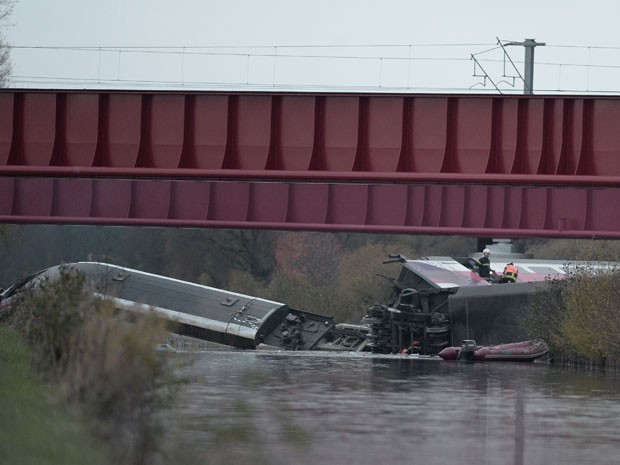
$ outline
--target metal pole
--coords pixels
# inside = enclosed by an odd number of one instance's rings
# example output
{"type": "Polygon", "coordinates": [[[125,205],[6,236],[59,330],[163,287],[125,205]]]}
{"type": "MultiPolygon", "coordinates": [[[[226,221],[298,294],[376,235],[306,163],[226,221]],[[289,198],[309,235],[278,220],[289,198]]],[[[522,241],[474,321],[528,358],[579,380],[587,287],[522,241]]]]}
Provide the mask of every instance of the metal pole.
{"type": "Polygon", "coordinates": [[[525,47],[524,78],[524,94],[529,95],[533,94],[534,61],[534,48],[537,46],[545,46],[547,43],[538,42],[534,39],[526,39],[522,42],[510,42],[505,44],[506,46],[517,45],[525,47]]]}

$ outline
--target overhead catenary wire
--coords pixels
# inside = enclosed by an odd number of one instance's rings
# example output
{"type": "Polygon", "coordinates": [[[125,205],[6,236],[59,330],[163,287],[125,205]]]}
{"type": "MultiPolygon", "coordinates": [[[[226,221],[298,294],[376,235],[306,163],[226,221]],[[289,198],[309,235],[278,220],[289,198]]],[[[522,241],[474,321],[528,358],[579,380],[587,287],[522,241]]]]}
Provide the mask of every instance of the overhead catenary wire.
{"type": "MultiPolygon", "coordinates": [[[[392,60],[461,61],[468,61],[471,55],[476,56],[479,61],[503,61],[499,59],[480,58],[480,55],[503,48],[498,45],[482,51],[461,56],[429,56],[408,55],[399,56],[389,55],[331,54],[285,53],[275,52],[279,49],[308,48],[324,48],[328,49],[349,48],[383,48],[387,47],[404,49],[428,47],[448,47],[463,46],[463,44],[437,44],[351,45],[315,45],[241,46],[102,46],[68,46],[14,45],[8,44],[0,47],[17,50],[79,51],[101,53],[135,53],[154,54],[224,56],[261,57],[329,59],[392,60]],[[260,53],[254,52],[204,51],[208,49],[264,49],[273,51],[260,53]]],[[[620,68],[620,64],[614,65],[591,63],[575,63],[544,61],[538,60],[536,64],[544,64],[556,66],[573,66],[601,68],[620,68]]],[[[561,48],[613,50],[620,51],[620,47],[547,45],[547,49],[555,47],[561,48]]],[[[523,61],[513,60],[518,64],[523,61]]],[[[476,45],[489,45],[487,44],[472,44],[476,45]]]]}
{"type": "Polygon", "coordinates": [[[177,49],[183,48],[190,49],[243,49],[270,48],[277,47],[281,49],[288,48],[322,48],[326,49],[343,48],[375,48],[398,47],[468,47],[487,46],[492,44],[470,43],[414,43],[410,44],[314,44],[298,45],[294,44],[238,45],[174,45],[103,45],[79,46],[73,45],[69,46],[55,45],[5,45],[14,48],[69,49],[88,49],[92,50],[103,49],[177,49]]]}
{"type": "MultiPolygon", "coordinates": [[[[6,46],[12,50],[38,50],[61,51],[74,51],[104,53],[117,53],[173,55],[236,56],[243,57],[252,56],[250,57],[287,58],[341,59],[377,60],[382,59],[407,61],[407,60],[452,61],[468,61],[468,58],[460,57],[389,56],[381,55],[343,55],[295,54],[277,53],[276,50],[280,47],[271,47],[275,51],[262,53],[234,52],[220,52],[192,51],[200,48],[196,47],[173,47],[168,49],[144,48],[137,47],[119,48],[97,47],[99,48],[79,47],[55,47],[39,46],[35,47],[19,46],[6,46]]],[[[268,49],[269,47],[260,47],[268,49]]]]}
{"type": "MultiPolygon", "coordinates": [[[[443,43],[413,44],[368,44],[202,45],[137,45],[121,46],[7,45],[12,53],[92,53],[97,55],[96,71],[88,76],[89,61],[83,62],[79,74],[69,69],[64,76],[57,72],[45,73],[16,72],[8,82],[10,86],[22,85],[113,86],[208,88],[258,88],[267,87],[285,89],[360,89],[367,90],[440,91],[469,92],[473,86],[466,83],[459,85],[425,85],[432,80],[424,75],[426,66],[459,66],[470,61],[475,56],[478,63],[492,64],[505,62],[505,58],[490,57],[502,46],[496,44],[474,43],[462,44],[443,43]],[[245,74],[241,77],[229,77],[220,79],[197,79],[196,69],[202,56],[206,59],[242,59],[245,74]],[[122,59],[126,56],[161,56],[178,57],[178,64],[167,62],[166,72],[152,79],[136,78],[140,73],[122,67],[130,66],[122,59]],[[287,81],[293,69],[311,63],[321,65],[321,79],[309,79],[295,83],[287,81]],[[340,82],[339,67],[347,63],[359,63],[354,66],[370,66],[352,77],[350,84],[340,82]],[[250,73],[267,64],[259,60],[270,60],[271,76],[257,78],[250,73]],[[407,63],[407,68],[402,67],[402,85],[394,82],[394,69],[400,63],[407,63]],[[466,54],[462,48],[485,47],[482,51],[466,54]],[[106,54],[115,54],[115,70],[110,71],[111,61],[106,54]],[[179,67],[179,79],[168,79],[174,70],[179,67]],[[332,83],[325,82],[330,77],[333,72],[332,83]],[[368,84],[374,79],[376,85],[368,84]],[[109,67],[103,72],[103,65],[109,67]],[[417,85],[411,86],[412,79],[417,85]]],[[[595,61],[588,55],[588,61],[543,59],[535,62],[537,67],[558,69],[565,81],[571,69],[584,69],[590,74],[620,71],[620,63],[595,61]]],[[[583,88],[559,89],[559,80],[548,88],[558,85],[552,92],[620,93],[620,89],[609,86],[591,89],[589,81],[583,88]]],[[[546,49],[575,49],[620,52],[620,47],[547,44],[546,49]]],[[[152,72],[161,72],[156,62],[154,57],[149,64],[152,72]]],[[[228,63],[212,62],[210,68],[223,69],[228,63]]],[[[510,59],[514,66],[523,66],[523,61],[510,59]]],[[[447,70],[442,77],[454,77],[455,72],[447,70]]],[[[544,87],[537,86],[536,92],[551,92],[544,87]]],[[[228,69],[230,75],[239,71],[228,69]]],[[[486,93],[490,89],[475,89],[486,93]]],[[[496,85],[494,91],[502,92],[496,85]]],[[[463,74],[461,81],[468,77],[463,74]]]]}
{"type": "MultiPolygon", "coordinates": [[[[123,79],[97,82],[96,78],[89,80],[77,78],[59,78],[55,79],[46,77],[33,78],[16,76],[12,84],[47,84],[55,86],[70,83],[80,87],[85,86],[90,88],[97,89],[93,84],[100,84],[100,89],[119,88],[125,89],[129,86],[134,85],[144,88],[170,90],[202,90],[206,88],[214,90],[232,91],[245,90],[273,90],[311,92],[383,92],[388,93],[393,92],[410,93],[471,93],[472,89],[464,87],[452,87],[414,86],[410,87],[384,86],[379,89],[375,86],[347,85],[320,85],[278,84],[275,88],[270,84],[225,83],[201,81],[195,82],[187,81],[183,83],[175,81],[151,80],[152,81],[123,79]]],[[[583,89],[573,88],[558,89],[554,88],[538,88],[537,94],[562,94],[571,95],[583,93],[583,89]]],[[[588,94],[599,95],[611,95],[620,93],[617,89],[600,89],[598,90],[590,90],[588,94]]],[[[474,93],[491,94],[497,94],[496,90],[491,88],[485,89],[476,89],[474,93]]]]}
{"type": "MultiPolygon", "coordinates": [[[[191,49],[246,49],[269,48],[278,47],[279,49],[292,48],[300,49],[309,48],[316,48],[329,49],[340,48],[344,49],[349,48],[382,48],[405,47],[421,48],[424,47],[462,47],[466,48],[487,46],[493,49],[500,48],[496,43],[417,43],[367,44],[360,44],[238,44],[218,45],[212,44],[190,45],[185,44],[173,45],[122,45],[118,44],[98,45],[35,45],[31,44],[15,45],[5,45],[16,48],[43,48],[66,49],[130,49],[134,48],[143,49],[178,49],[182,48],[191,49]]],[[[593,49],[620,50],[620,46],[582,45],[556,44],[546,42],[546,48],[593,49]]],[[[501,39],[502,42],[512,42],[505,39],[501,39]]],[[[475,53],[477,54],[485,52],[485,51],[475,53]]]]}

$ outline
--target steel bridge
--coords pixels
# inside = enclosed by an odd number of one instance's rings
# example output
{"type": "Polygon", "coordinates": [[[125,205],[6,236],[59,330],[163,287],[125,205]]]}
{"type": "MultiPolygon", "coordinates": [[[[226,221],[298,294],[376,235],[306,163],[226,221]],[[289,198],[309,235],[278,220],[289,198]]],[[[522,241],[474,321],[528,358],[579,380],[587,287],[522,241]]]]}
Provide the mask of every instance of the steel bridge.
{"type": "Polygon", "coordinates": [[[5,90],[0,90],[0,222],[117,225],[139,225],[442,234],[500,237],[620,238],[620,98],[597,96],[498,96],[476,95],[192,92],[5,90]]]}

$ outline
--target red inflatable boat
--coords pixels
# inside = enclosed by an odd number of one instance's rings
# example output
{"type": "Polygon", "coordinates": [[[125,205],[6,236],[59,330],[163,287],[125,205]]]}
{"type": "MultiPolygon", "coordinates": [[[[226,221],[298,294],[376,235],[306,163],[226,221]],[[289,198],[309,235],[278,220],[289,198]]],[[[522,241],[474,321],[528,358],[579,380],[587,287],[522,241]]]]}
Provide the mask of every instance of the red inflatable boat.
{"type": "Polygon", "coordinates": [[[531,362],[546,355],[549,350],[547,344],[543,341],[538,340],[517,342],[492,346],[476,346],[475,341],[466,340],[461,347],[448,347],[442,350],[438,355],[445,360],[482,361],[502,361],[525,362],[531,362]]]}

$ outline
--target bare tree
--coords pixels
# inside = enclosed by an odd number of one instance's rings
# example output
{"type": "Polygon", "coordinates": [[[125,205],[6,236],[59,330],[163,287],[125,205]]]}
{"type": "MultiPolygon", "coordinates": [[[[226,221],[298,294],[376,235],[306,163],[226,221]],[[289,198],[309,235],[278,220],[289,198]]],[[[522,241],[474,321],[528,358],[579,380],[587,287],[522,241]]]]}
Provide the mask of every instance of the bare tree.
{"type": "Polygon", "coordinates": [[[268,282],[271,275],[275,269],[274,244],[278,233],[273,231],[259,230],[214,230],[205,238],[210,247],[209,257],[215,262],[225,262],[232,268],[246,271],[260,282],[268,282]]]}
{"type": "Polygon", "coordinates": [[[12,71],[12,67],[10,59],[9,49],[3,36],[0,36],[0,87],[7,87],[9,77],[12,71]]]}
{"type": "Polygon", "coordinates": [[[6,87],[12,71],[10,56],[10,49],[2,30],[4,28],[17,0],[0,0],[0,87],[6,87]]]}

